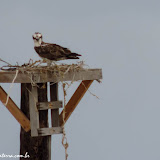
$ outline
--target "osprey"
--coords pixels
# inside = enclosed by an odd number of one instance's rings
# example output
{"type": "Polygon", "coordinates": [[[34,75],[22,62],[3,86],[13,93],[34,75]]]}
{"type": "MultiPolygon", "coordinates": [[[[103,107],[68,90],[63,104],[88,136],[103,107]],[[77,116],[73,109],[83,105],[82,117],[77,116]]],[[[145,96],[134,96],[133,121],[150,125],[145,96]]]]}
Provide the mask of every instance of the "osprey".
{"type": "Polygon", "coordinates": [[[33,35],[34,44],[34,48],[36,52],[37,52],[39,56],[45,60],[54,61],[56,61],[68,59],[79,59],[79,57],[77,57],[82,55],[76,53],[72,53],[68,48],[65,48],[59,45],[50,43],[46,43],[42,41],[42,34],[37,32],[33,35]]]}

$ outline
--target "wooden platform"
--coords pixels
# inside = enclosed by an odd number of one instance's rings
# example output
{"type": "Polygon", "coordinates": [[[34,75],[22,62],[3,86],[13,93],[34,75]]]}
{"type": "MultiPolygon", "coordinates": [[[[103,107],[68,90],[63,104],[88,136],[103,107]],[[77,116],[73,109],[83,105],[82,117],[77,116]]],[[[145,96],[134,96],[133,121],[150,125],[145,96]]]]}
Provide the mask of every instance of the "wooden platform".
{"type": "MultiPolygon", "coordinates": [[[[66,81],[70,81],[87,80],[95,80],[102,79],[102,70],[100,69],[87,69],[83,70],[75,71],[70,71],[61,75],[56,75],[49,71],[45,71],[41,72],[40,70],[38,71],[28,72],[26,71],[22,73],[23,72],[19,72],[16,78],[14,83],[31,83],[31,81],[35,83],[55,82],[66,81]]],[[[16,71],[0,71],[0,83],[12,83],[13,80],[16,74],[16,71]]]]}
{"type": "MultiPolygon", "coordinates": [[[[26,151],[29,152],[33,159],[44,159],[51,160],[51,135],[56,134],[63,134],[63,139],[65,136],[64,126],[70,117],[85,94],[91,85],[94,81],[102,79],[102,69],[87,69],[83,68],[83,64],[60,65],[47,66],[39,65],[34,65],[37,63],[32,63],[34,64],[30,64],[19,66],[5,66],[0,69],[0,83],[21,83],[21,107],[18,107],[8,95],[0,85],[0,100],[9,111],[15,118],[21,126],[20,141],[20,154],[23,155],[26,151]],[[79,85],[70,99],[67,104],[58,99],[58,90],[59,82],[63,82],[62,83],[64,87],[65,85],[64,81],[79,81],[79,85]],[[51,112],[51,117],[49,120],[48,115],[48,110],[52,111],[51,112]],[[50,127],[48,122],[51,118],[51,126],[50,127]],[[61,114],[59,109],[63,107],[61,114]],[[8,103],[6,103],[7,101],[8,98],[8,103]],[[43,155],[44,157],[40,156],[43,155]]],[[[68,144],[65,138],[64,141],[66,141],[65,147],[68,144]]],[[[63,87],[64,95],[66,91],[63,87]]],[[[64,99],[65,102],[65,96],[64,99]]]]}
{"type": "MultiPolygon", "coordinates": [[[[0,83],[18,83],[30,85],[30,90],[28,87],[23,89],[26,90],[26,94],[29,96],[27,102],[29,107],[30,113],[30,121],[26,116],[15,104],[10,97],[7,105],[6,106],[13,116],[14,116],[24,129],[27,133],[31,128],[31,136],[35,137],[40,136],[45,136],[62,133],[62,128],[71,115],[82,98],[94,80],[98,80],[102,79],[102,69],[84,69],[84,68],[68,70],[68,68],[62,71],[54,68],[33,68],[33,70],[27,70],[26,68],[22,68],[18,70],[18,75],[16,70],[0,70],[0,83]],[[63,81],[79,81],[81,82],[79,86],[60,114],[59,113],[59,108],[62,108],[63,102],[58,100],[58,83],[63,81]],[[43,85],[48,83],[46,82],[50,82],[50,96],[51,101],[49,103],[47,100],[43,101],[38,101],[38,97],[42,94],[39,90],[38,86],[39,84],[43,85]],[[39,112],[44,112],[49,110],[47,109],[51,109],[51,114],[52,128],[44,128],[48,126],[40,126],[40,119],[39,112]],[[63,113],[65,113],[64,122],[62,117],[63,113]],[[33,86],[32,84],[38,84],[33,86]]],[[[4,105],[6,101],[7,97],[7,93],[0,86],[0,99],[4,105]]],[[[45,93],[47,96],[47,91],[45,93]]]]}

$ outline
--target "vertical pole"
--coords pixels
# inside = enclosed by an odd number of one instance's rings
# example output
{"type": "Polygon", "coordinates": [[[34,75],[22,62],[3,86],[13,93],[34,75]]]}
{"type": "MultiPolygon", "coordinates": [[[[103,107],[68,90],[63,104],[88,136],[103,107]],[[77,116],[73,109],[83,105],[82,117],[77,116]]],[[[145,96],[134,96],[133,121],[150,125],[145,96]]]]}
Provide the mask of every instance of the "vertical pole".
{"type": "MultiPolygon", "coordinates": [[[[31,157],[28,159],[33,160],[51,160],[51,136],[32,137],[31,136],[31,131],[27,132],[24,131],[22,127],[21,129],[20,138],[20,155],[25,155],[26,152],[28,152],[28,155],[31,157]]],[[[31,84],[21,84],[21,109],[24,114],[30,119],[29,108],[29,92],[30,92],[32,87],[31,84]]],[[[38,84],[38,101],[41,102],[46,102],[47,100],[47,85],[45,84],[40,84],[42,83],[38,84]]],[[[40,127],[48,127],[48,111],[39,111],[39,123],[40,127]]],[[[22,157],[19,159],[22,160],[27,159],[22,157]]]]}
{"type": "MultiPolygon", "coordinates": [[[[59,109],[52,109],[51,111],[51,115],[52,127],[58,127],[59,125],[59,109]]],[[[50,83],[50,91],[51,101],[57,101],[58,99],[58,83],[53,84],[51,85],[50,83]]]]}

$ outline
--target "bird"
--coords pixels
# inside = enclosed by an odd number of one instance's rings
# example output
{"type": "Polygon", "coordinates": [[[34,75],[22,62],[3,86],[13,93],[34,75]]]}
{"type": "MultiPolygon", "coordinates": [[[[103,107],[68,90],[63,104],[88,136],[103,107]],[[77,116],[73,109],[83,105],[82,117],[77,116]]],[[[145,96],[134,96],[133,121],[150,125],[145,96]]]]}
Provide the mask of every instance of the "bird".
{"type": "Polygon", "coordinates": [[[57,61],[71,59],[79,59],[80,54],[74,53],[69,50],[69,49],[56,44],[48,43],[43,42],[42,38],[42,34],[38,32],[34,32],[36,33],[32,35],[34,43],[34,48],[38,55],[45,61],[47,61],[48,64],[50,64],[54,61],[57,61]]]}

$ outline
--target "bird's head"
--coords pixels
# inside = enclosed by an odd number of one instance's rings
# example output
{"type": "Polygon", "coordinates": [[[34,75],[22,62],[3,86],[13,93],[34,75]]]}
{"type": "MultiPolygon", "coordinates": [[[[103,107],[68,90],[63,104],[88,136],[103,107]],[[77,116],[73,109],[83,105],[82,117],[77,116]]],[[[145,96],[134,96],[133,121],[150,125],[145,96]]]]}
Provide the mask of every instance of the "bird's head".
{"type": "Polygon", "coordinates": [[[34,45],[35,47],[39,47],[41,45],[42,41],[42,34],[38,32],[34,32],[36,33],[32,35],[34,36],[32,36],[34,41],[34,45]]]}

